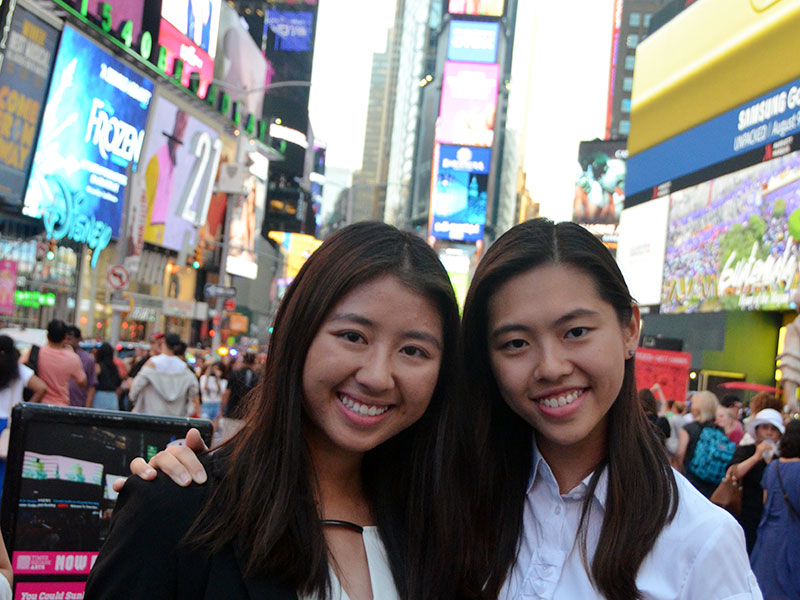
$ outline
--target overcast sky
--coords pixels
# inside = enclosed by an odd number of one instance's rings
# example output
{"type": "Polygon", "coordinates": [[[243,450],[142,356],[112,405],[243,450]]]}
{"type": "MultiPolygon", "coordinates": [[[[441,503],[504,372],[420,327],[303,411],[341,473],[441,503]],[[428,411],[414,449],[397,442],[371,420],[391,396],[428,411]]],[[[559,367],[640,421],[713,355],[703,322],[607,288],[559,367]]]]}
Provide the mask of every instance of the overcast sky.
{"type": "Polygon", "coordinates": [[[327,165],[355,170],[360,168],[363,148],[369,92],[372,53],[386,51],[387,30],[393,25],[395,6],[395,0],[322,0],[319,4],[318,22],[315,43],[309,112],[315,137],[324,140],[328,145],[326,160],[327,165]]]}

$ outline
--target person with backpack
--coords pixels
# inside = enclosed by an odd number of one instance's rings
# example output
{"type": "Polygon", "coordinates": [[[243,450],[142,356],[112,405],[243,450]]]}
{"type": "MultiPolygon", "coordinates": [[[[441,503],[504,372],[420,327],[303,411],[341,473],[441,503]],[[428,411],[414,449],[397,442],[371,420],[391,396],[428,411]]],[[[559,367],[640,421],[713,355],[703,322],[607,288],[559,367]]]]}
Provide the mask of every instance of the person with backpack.
{"type": "Polygon", "coordinates": [[[745,533],[748,554],[752,553],[757,537],[757,529],[763,513],[763,497],[761,483],[767,464],[772,460],[776,444],[784,430],[781,413],[773,408],[767,408],[760,411],[749,420],[747,430],[756,443],[740,444],[736,449],[730,464],[737,466],[732,475],[742,483],[742,512],[737,518],[745,533]]]}
{"type": "Polygon", "coordinates": [[[715,424],[716,412],[719,402],[715,394],[709,391],[701,391],[693,396],[691,410],[694,421],[685,425],[679,434],[679,443],[675,458],[676,464],[680,465],[684,475],[706,498],[710,497],[723,478],[727,467],[734,455],[735,445],[728,437],[723,429],[715,424]]]}
{"type": "Polygon", "coordinates": [[[244,352],[240,358],[241,366],[232,372],[229,378],[227,387],[222,395],[218,430],[223,440],[230,438],[241,428],[244,411],[244,400],[248,393],[256,386],[259,378],[255,371],[256,355],[251,352],[244,352]]]}

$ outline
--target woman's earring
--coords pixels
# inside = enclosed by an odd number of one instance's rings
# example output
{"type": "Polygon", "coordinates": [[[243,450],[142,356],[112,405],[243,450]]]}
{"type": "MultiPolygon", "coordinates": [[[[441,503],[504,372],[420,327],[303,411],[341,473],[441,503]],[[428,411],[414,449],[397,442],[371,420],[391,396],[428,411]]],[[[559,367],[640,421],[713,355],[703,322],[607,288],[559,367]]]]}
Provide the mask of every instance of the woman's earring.
{"type": "Polygon", "coordinates": [[[635,353],[635,350],[628,350],[628,357],[630,358],[634,357],[635,353]]]}

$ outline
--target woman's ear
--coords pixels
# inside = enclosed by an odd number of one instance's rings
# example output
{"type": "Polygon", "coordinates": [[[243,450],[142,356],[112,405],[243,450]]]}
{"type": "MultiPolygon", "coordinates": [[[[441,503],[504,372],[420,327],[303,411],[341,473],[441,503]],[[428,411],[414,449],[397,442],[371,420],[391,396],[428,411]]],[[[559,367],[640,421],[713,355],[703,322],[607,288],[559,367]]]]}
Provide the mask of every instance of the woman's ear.
{"type": "Polygon", "coordinates": [[[641,330],[641,318],[639,309],[637,304],[633,303],[632,306],[632,313],[630,321],[625,325],[623,327],[624,345],[625,347],[626,359],[633,356],[633,354],[638,346],[640,330],[641,330]]]}

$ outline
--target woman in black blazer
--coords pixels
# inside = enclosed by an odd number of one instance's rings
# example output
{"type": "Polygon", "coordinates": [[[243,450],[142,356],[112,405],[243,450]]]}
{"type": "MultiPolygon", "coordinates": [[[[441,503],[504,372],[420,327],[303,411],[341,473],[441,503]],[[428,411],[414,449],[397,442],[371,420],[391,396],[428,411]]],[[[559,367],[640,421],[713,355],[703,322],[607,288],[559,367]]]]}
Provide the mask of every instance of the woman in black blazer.
{"type": "Polygon", "coordinates": [[[84,598],[192,599],[197,598],[326,598],[340,586],[352,600],[362,597],[411,599],[481,597],[480,570],[475,564],[472,518],[476,455],[467,396],[458,392],[455,349],[460,319],[452,285],[436,254],[422,239],[381,223],[358,223],[333,234],[304,264],[278,309],[261,382],[246,399],[246,424],[242,431],[206,460],[211,485],[180,487],[161,475],[152,486],[132,478],[121,492],[107,539],[89,577],[84,598]]]}

